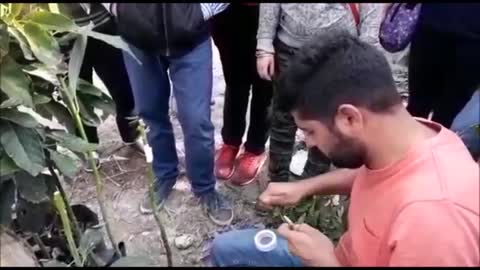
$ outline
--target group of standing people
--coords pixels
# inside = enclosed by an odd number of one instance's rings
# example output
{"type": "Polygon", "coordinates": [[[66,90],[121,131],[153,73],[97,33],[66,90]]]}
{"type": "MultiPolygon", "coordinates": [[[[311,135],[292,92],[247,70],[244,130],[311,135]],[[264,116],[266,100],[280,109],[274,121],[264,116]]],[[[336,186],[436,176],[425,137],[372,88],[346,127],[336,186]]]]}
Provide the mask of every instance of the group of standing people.
{"type": "MultiPolygon", "coordinates": [[[[331,178],[345,178],[343,184],[328,186],[328,177],[337,172],[329,172],[331,166],[355,169],[363,165],[378,169],[395,161],[386,157],[387,150],[379,148],[381,143],[391,148],[391,155],[399,158],[412,145],[421,145],[426,160],[429,146],[444,151],[443,146],[453,144],[458,147],[455,135],[446,130],[480,85],[480,21],[476,18],[480,11],[479,4],[423,4],[417,30],[412,39],[409,66],[410,101],[406,112],[394,87],[390,69],[383,55],[378,36],[385,10],[385,4],[311,3],[162,3],[156,4],[111,3],[107,4],[89,4],[82,20],[96,22],[99,30],[119,34],[129,45],[136,58],[112,48],[107,49],[89,39],[82,78],[91,80],[92,66],[106,85],[117,105],[117,123],[124,143],[133,143],[136,139],[135,128],[125,122],[136,111],[149,127],[148,141],[153,150],[153,167],[155,174],[156,206],[161,208],[171,192],[179,174],[175,141],[169,114],[169,101],[172,93],[176,99],[179,120],[184,134],[187,176],[208,217],[217,225],[228,225],[234,217],[232,205],[215,187],[216,179],[226,180],[236,185],[245,185],[253,182],[268,157],[268,171],[272,182],[262,196],[264,206],[296,204],[300,197],[288,202],[291,191],[299,191],[299,196],[329,193],[341,190],[352,194],[352,205],[369,192],[367,186],[355,187],[352,182],[374,176],[380,181],[382,177],[396,182],[397,168],[381,177],[381,171],[372,170],[338,173],[331,178]],[[222,133],[223,144],[218,150],[214,149],[214,127],[211,120],[212,68],[212,38],[219,51],[226,83],[222,133]],[[311,146],[303,173],[299,183],[288,183],[297,127],[305,132],[307,145],[311,146]],[[403,138],[394,137],[395,124],[414,135],[403,138]],[[410,115],[425,118],[433,111],[433,119],[444,127],[422,120],[413,121],[410,115]],[[369,121],[382,123],[391,128],[388,132],[369,121]],[[273,197],[283,195],[286,201],[273,203],[273,197]],[[315,121],[325,121],[329,135],[315,121]],[[313,189],[297,188],[303,180],[313,189]],[[250,115],[248,129],[246,115],[250,101],[250,115]],[[380,133],[379,140],[367,139],[380,133]],[[323,86],[317,95],[312,89],[323,86]],[[431,145],[418,143],[432,139],[431,145]],[[268,155],[265,148],[269,138],[270,142],[268,155]],[[442,137],[434,140],[436,132],[442,137]],[[356,104],[349,107],[342,103],[356,104]]],[[[309,265],[301,248],[297,246],[292,256],[286,247],[268,258],[241,252],[241,248],[250,248],[247,242],[233,243],[233,239],[244,239],[236,234],[227,235],[216,242],[216,265],[309,265]]],[[[372,245],[380,249],[390,247],[366,238],[363,228],[350,233],[341,250],[342,260],[325,260],[319,264],[375,264],[376,255],[356,250],[372,245]],[[352,249],[358,251],[353,259],[352,249]]],[[[477,173],[461,150],[456,154],[466,172],[463,188],[472,184],[471,178],[477,173]]],[[[472,200],[459,202],[457,197],[445,199],[466,207],[478,218],[478,209],[471,205],[478,193],[465,195],[472,200]]],[[[412,253],[402,246],[402,253],[390,261],[392,265],[403,265],[412,253]]],[[[352,210],[350,227],[365,224],[358,206],[352,210]]],[[[403,214],[413,220],[422,211],[437,210],[437,204],[403,214]]],[[[152,213],[147,193],[139,208],[143,213],[152,213]]],[[[301,245],[290,238],[293,234],[283,227],[281,234],[291,245],[301,245]]],[[[388,228],[386,219],[378,219],[384,225],[374,225],[374,233],[382,233],[388,228]]],[[[441,194],[421,189],[427,200],[441,194]]],[[[400,237],[404,230],[416,225],[412,223],[395,229],[400,237]]],[[[381,265],[397,254],[383,253],[381,265]]],[[[371,215],[378,211],[390,211],[394,208],[369,209],[371,215]]],[[[409,152],[409,161],[404,165],[420,161],[409,152]]],[[[375,201],[365,199],[360,203],[364,208],[375,201]]],[[[478,262],[478,257],[468,261],[452,260],[444,262],[478,262]]],[[[432,262],[428,256],[424,261],[411,259],[412,263],[432,262]]],[[[408,174],[434,175],[420,170],[408,174]]],[[[386,185],[380,191],[394,195],[386,185]]],[[[468,249],[479,245],[469,239],[468,249]]],[[[478,222],[471,231],[478,237],[478,222]]],[[[397,202],[405,203],[396,193],[397,202]]],[[[432,181],[415,185],[436,184],[432,181]]],[[[452,173],[441,171],[450,178],[452,173]]]]}

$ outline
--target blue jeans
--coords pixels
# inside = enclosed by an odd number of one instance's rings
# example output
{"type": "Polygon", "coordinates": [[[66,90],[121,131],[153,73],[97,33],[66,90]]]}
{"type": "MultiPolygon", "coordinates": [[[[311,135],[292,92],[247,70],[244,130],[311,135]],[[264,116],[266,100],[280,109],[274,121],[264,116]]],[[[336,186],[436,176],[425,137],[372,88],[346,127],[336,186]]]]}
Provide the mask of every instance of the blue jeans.
{"type": "Polygon", "coordinates": [[[480,134],[478,129],[476,126],[480,124],[480,90],[477,90],[473,95],[469,101],[462,110],[456,117],[451,127],[451,130],[455,131],[460,137],[465,144],[475,160],[477,160],[480,156],[480,134]]]}
{"type": "Polygon", "coordinates": [[[256,229],[246,229],[244,230],[237,230],[231,231],[221,234],[215,238],[212,248],[211,253],[212,262],[214,266],[226,267],[239,266],[252,266],[263,267],[267,266],[284,267],[301,267],[303,265],[299,258],[291,254],[288,249],[288,242],[277,234],[277,248],[269,252],[262,252],[257,250],[254,241],[254,236],[260,230],[256,229]]]}
{"type": "MultiPolygon", "coordinates": [[[[153,169],[157,179],[155,185],[157,192],[162,193],[168,193],[174,185],[179,174],[178,167],[178,159],[175,144],[175,140],[169,114],[169,98],[171,93],[170,80],[171,79],[178,109],[178,118],[183,131],[185,148],[187,177],[191,180],[193,192],[198,196],[213,191],[215,187],[214,168],[214,127],[211,121],[211,111],[210,104],[212,93],[212,56],[211,39],[207,39],[187,54],[177,58],[148,54],[143,51],[131,46],[133,53],[140,60],[141,64],[128,54],[124,52],[124,57],[133,92],[137,112],[149,128],[148,141],[153,151],[153,169]]],[[[159,194],[163,196],[168,194],[159,194]]]]}

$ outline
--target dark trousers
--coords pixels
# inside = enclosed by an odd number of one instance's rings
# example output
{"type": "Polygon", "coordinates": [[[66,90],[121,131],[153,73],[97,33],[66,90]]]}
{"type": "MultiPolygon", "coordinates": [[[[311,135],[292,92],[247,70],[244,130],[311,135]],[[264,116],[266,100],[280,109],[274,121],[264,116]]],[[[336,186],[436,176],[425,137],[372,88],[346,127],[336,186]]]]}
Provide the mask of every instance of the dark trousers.
{"type": "Polygon", "coordinates": [[[226,86],[223,116],[223,127],[221,132],[224,143],[235,146],[241,146],[246,127],[246,115],[251,88],[252,94],[249,127],[245,147],[246,151],[258,154],[263,153],[269,134],[270,122],[269,115],[272,93],[272,83],[261,79],[256,71],[256,34],[258,26],[259,6],[246,6],[239,4],[231,4],[227,10],[214,17],[212,21],[212,36],[220,54],[226,86]]]}
{"type": "MultiPolygon", "coordinates": [[[[122,51],[94,38],[88,38],[86,51],[80,75],[82,79],[92,83],[93,79],[93,68],[101,80],[102,80],[110,94],[116,106],[116,122],[121,137],[124,142],[134,142],[138,134],[136,130],[137,126],[128,119],[134,116],[134,99],[127,72],[124,63],[122,51]]],[[[97,128],[85,125],[85,131],[89,141],[95,143],[99,143],[97,128]]],[[[102,33],[115,35],[115,23],[109,22],[100,26],[95,30],[102,33]]]]}
{"type": "Polygon", "coordinates": [[[412,41],[410,53],[409,68],[409,99],[408,110],[412,115],[426,118],[432,110],[433,112],[432,120],[441,124],[446,127],[450,127],[455,117],[469,100],[474,92],[480,85],[480,40],[471,40],[444,33],[422,26],[417,31],[412,41]]]}
{"type": "MultiPolygon", "coordinates": [[[[273,105],[270,144],[270,150],[269,173],[272,181],[288,181],[290,174],[289,168],[293,153],[297,128],[292,115],[288,112],[282,110],[278,105],[278,95],[274,90],[273,99],[273,105]]],[[[316,148],[311,148],[308,155],[308,159],[303,171],[302,178],[311,177],[328,171],[330,164],[329,159],[320,151],[316,148]]],[[[291,59],[295,54],[297,49],[290,47],[277,39],[274,44],[276,53],[276,73],[277,75],[284,71],[289,66],[291,59]]]]}

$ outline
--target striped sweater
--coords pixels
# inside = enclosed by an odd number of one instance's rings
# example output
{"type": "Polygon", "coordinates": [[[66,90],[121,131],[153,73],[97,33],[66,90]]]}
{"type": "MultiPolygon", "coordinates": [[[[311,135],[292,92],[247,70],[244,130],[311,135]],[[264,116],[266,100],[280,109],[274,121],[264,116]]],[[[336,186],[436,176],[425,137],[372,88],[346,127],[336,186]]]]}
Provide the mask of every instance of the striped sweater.
{"type": "Polygon", "coordinates": [[[259,27],[257,34],[257,49],[274,53],[273,41],[277,38],[288,46],[298,48],[315,35],[328,31],[339,29],[346,30],[355,35],[359,35],[359,38],[379,48],[380,48],[378,37],[379,28],[381,23],[384,5],[379,3],[374,4],[366,3],[357,4],[360,15],[360,22],[358,30],[351,10],[347,3],[260,3],[259,27]]]}

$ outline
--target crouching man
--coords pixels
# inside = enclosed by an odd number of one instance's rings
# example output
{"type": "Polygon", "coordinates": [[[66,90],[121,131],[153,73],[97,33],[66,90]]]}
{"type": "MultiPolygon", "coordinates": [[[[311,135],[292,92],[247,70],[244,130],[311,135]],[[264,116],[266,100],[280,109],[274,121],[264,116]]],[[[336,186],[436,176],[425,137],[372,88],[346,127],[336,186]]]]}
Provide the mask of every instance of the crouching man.
{"type": "MultiPolygon", "coordinates": [[[[209,218],[218,225],[228,225],[234,217],[232,207],[225,197],[215,190],[214,163],[214,127],[211,121],[211,111],[210,104],[212,92],[212,45],[207,20],[227,7],[225,3],[117,3],[115,4],[106,4],[117,19],[119,35],[129,43],[134,54],[141,63],[128,54],[124,53],[125,63],[134,94],[136,109],[149,128],[148,140],[153,152],[153,167],[156,177],[155,190],[157,206],[161,208],[171,192],[179,174],[175,140],[169,115],[169,98],[173,90],[178,108],[178,115],[184,136],[187,175],[192,185],[193,192],[199,199],[209,218]]],[[[158,209],[151,209],[147,192],[140,208],[142,213],[148,214],[158,209]]]]}
{"type": "Polygon", "coordinates": [[[387,61],[380,51],[348,34],[331,32],[317,38],[301,49],[289,68],[279,79],[279,92],[283,97],[285,110],[291,111],[297,125],[304,131],[307,145],[318,148],[328,156],[336,167],[345,168],[312,178],[293,183],[271,183],[258,200],[264,207],[293,206],[310,195],[349,194],[351,199],[348,215],[349,227],[336,246],[321,232],[305,224],[297,224],[290,228],[284,224],[277,230],[279,237],[277,248],[269,252],[259,252],[254,245],[255,230],[230,231],[215,238],[212,253],[213,263],[218,266],[465,266],[480,265],[479,242],[479,168],[458,136],[439,124],[411,116],[402,105],[387,61]]]}

